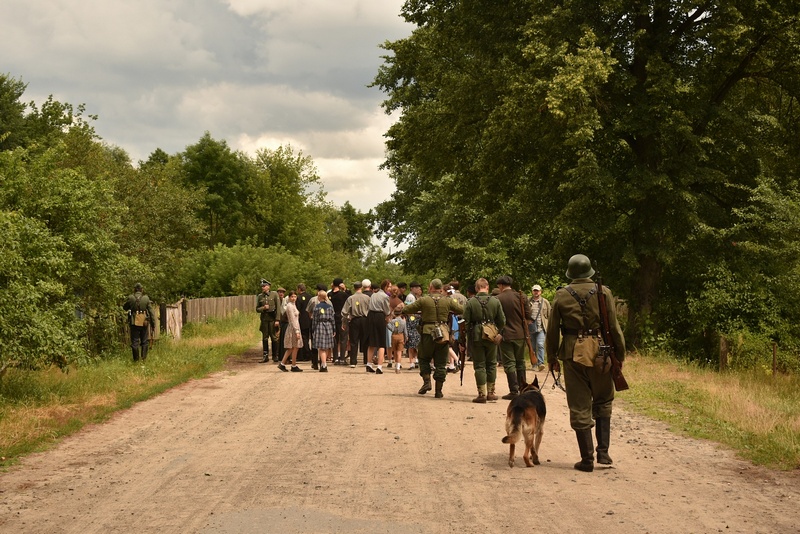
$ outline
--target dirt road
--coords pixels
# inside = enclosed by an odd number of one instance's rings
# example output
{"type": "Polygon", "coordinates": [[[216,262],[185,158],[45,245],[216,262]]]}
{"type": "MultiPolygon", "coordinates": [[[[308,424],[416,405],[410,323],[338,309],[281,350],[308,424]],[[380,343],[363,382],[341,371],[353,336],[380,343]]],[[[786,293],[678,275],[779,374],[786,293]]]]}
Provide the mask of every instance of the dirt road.
{"type": "Polygon", "coordinates": [[[258,365],[255,350],[228,371],[177,388],[115,416],[110,422],[85,429],[48,452],[32,455],[0,477],[0,532],[73,533],[149,532],[168,533],[380,533],[609,532],[620,533],[797,532],[800,524],[800,476],[754,468],[713,444],[674,436],[662,425],[626,411],[622,402],[615,403],[610,452],[615,465],[582,474],[571,467],[579,459],[574,434],[569,428],[564,393],[546,386],[543,392],[549,407],[539,467],[525,468],[519,451],[515,469],[507,466],[507,446],[502,444],[506,401],[481,405],[471,403],[476,388],[468,367],[463,388],[451,374],[445,385],[445,399],[416,395],[421,378],[408,370],[376,376],[361,368],[331,367],[328,375],[316,372],[280,373],[274,364],[258,365]]]}

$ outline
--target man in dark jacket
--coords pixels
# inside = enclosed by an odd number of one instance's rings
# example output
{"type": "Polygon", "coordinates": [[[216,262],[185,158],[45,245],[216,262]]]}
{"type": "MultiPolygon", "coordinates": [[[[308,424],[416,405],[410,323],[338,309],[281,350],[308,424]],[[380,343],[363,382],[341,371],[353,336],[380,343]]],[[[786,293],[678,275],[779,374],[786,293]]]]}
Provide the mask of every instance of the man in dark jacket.
{"type": "Polygon", "coordinates": [[[513,399],[519,394],[519,390],[527,384],[526,377],[526,365],[524,354],[526,344],[525,340],[527,333],[527,322],[531,319],[529,306],[525,295],[512,289],[512,280],[510,276],[500,276],[495,284],[501,290],[497,297],[502,306],[506,321],[505,328],[501,331],[502,339],[500,350],[503,367],[505,371],[509,388],[509,393],[501,398],[508,400],[513,399]]]}

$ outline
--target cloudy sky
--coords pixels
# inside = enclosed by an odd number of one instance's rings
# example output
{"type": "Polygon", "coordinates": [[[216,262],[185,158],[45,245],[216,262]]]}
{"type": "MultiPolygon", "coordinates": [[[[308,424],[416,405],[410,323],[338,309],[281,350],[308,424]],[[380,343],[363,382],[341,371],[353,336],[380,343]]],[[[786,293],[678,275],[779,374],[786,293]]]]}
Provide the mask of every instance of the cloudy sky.
{"type": "Polygon", "coordinates": [[[100,115],[94,126],[104,141],[124,148],[137,163],[158,147],[173,155],[198,141],[205,131],[233,147],[253,154],[257,148],[289,144],[314,159],[330,200],[339,206],[347,200],[364,212],[389,197],[394,187],[386,173],[377,169],[384,157],[384,134],[392,121],[379,106],[385,95],[376,88],[368,88],[382,61],[380,43],[408,36],[413,29],[399,17],[402,0],[5,0],[0,18],[0,45],[5,52],[1,71],[29,84],[23,100],[41,102],[51,93],[57,100],[75,105],[85,103],[89,114],[100,115]]]}

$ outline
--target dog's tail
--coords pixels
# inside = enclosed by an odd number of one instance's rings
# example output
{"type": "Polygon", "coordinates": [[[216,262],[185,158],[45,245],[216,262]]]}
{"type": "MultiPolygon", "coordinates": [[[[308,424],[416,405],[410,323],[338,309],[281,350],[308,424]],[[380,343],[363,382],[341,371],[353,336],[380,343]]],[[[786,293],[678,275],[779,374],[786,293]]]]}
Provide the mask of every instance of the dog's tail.
{"type": "Polygon", "coordinates": [[[502,443],[517,443],[522,437],[521,432],[522,420],[524,412],[524,408],[518,407],[512,407],[510,410],[511,412],[507,418],[506,425],[507,436],[502,438],[502,443]]]}

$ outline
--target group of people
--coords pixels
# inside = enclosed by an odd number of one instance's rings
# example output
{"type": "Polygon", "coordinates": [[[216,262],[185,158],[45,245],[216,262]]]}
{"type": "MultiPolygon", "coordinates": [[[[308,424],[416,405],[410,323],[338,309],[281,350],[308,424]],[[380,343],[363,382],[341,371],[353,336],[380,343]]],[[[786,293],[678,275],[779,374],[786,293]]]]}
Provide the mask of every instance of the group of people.
{"type": "MultiPolygon", "coordinates": [[[[274,362],[279,360],[275,348],[282,344],[283,357],[278,367],[285,372],[291,359],[291,371],[302,371],[297,365],[298,350],[311,354],[312,368],[327,373],[327,364],[357,366],[360,353],[367,373],[382,374],[387,355],[396,372],[400,372],[402,353],[407,349],[410,370],[418,369],[423,382],[418,392],[421,396],[433,390],[435,399],[444,397],[443,387],[448,373],[455,371],[459,353],[472,360],[477,392],[474,403],[497,401],[497,365],[502,365],[509,389],[502,399],[514,400],[528,384],[525,348],[529,352],[533,371],[564,372],[571,425],[576,433],[581,459],[574,467],[582,471],[593,471],[595,450],[599,464],[613,463],[608,453],[614,385],[608,368],[599,368],[574,355],[604,343],[600,335],[601,317],[597,285],[591,278],[595,274],[588,257],[578,254],[569,259],[566,275],[571,283],[557,289],[552,303],[542,296],[541,285],[533,285],[530,297],[513,289],[510,276],[500,276],[491,290],[489,280],[480,277],[464,296],[455,280],[446,285],[438,278],[431,280],[424,295],[420,283],[404,284],[384,280],[375,288],[369,280],[354,283],[351,293],[339,277],[328,287],[319,284],[315,297],[307,293],[303,284],[286,296],[281,288],[273,295],[269,281],[263,280],[257,306],[264,338],[263,361],[268,362],[271,349],[274,362]],[[596,450],[591,429],[595,427],[596,450]]],[[[608,306],[605,328],[610,333],[619,365],[625,358],[625,344],[613,305],[608,306]]],[[[607,287],[602,287],[602,296],[612,304],[613,296],[607,287]]]]}

